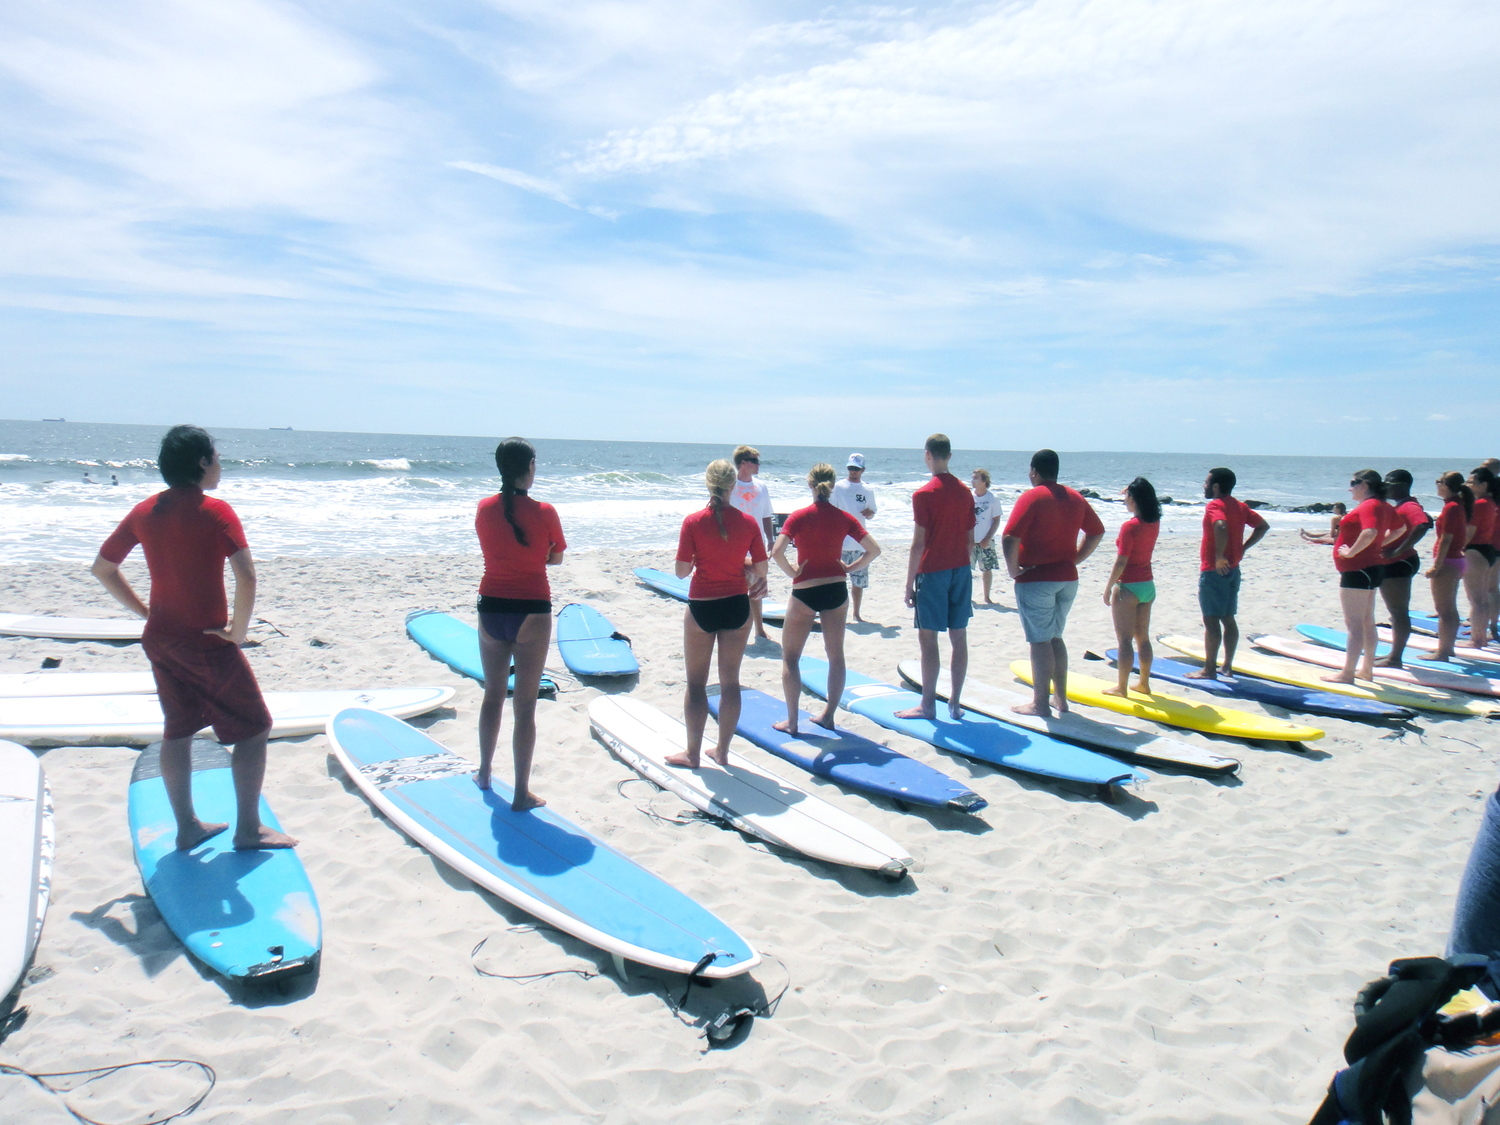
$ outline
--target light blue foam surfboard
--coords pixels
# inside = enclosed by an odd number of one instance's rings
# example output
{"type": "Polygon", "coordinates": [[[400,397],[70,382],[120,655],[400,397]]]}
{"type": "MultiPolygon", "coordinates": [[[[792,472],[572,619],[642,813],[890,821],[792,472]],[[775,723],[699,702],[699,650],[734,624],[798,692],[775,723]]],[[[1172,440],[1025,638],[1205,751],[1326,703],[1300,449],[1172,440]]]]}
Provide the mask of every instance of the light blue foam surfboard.
{"type": "Polygon", "coordinates": [[[511,810],[512,790],[496,777],[491,790],[480,790],[474,783],[475,766],[406,723],[364,708],[349,708],[330,719],[327,735],[341,764],[372,805],[427,851],[482,887],[550,925],[619,958],[676,972],[723,978],[745,972],[759,962],[759,955],[727,923],[599,838],[578,827],[549,806],[517,813],[511,810]]]}
{"type": "MultiPolygon", "coordinates": [[[[406,617],[406,629],[410,637],[423,649],[456,672],[484,684],[485,680],[477,629],[450,614],[434,610],[412,610],[406,617]]],[[[540,693],[549,696],[556,694],[556,683],[543,674],[540,684],[540,693]]],[[[514,678],[512,674],[507,685],[507,691],[514,691],[514,678]]]]}
{"type": "MultiPolygon", "coordinates": [[[[921,695],[849,670],[840,706],[891,730],[998,767],[1047,778],[1095,786],[1109,797],[1111,787],[1143,783],[1146,775],[1100,753],[1001,722],[987,715],[967,710],[959,721],[948,717],[946,705],[939,704],[936,720],[896,718],[896,712],[919,706],[921,695]]],[[[803,656],[799,666],[803,686],[813,694],[826,698],[828,666],[826,662],[803,656]]]]}
{"type": "MultiPolygon", "coordinates": [[[[225,977],[258,981],[289,977],[316,970],[321,953],[321,919],[314,891],[295,849],[234,851],[232,841],[236,808],[230,755],[216,742],[199,738],[191,744],[192,791],[196,813],[204,822],[229,822],[229,828],[187,852],[175,849],[176,824],[160,772],[160,742],[147,747],[136,760],[128,792],[128,820],[135,856],[142,880],[164,922],[195,957],[225,977]]],[[[280,826],[263,796],[259,813],[263,824],[279,831],[280,826]]]]}
{"type": "Polygon", "coordinates": [[[568,668],[576,675],[599,676],[622,676],[638,674],[639,666],[628,639],[619,634],[602,614],[591,606],[579,603],[572,603],[563,607],[557,617],[556,638],[559,654],[568,668]]]}
{"type": "MultiPolygon", "coordinates": [[[[1442,661],[1423,658],[1408,650],[1402,657],[1403,664],[1411,668],[1452,673],[1483,678],[1491,680],[1500,673],[1500,669],[1491,663],[1461,659],[1442,661]]],[[[1296,628],[1301,635],[1317,644],[1342,651],[1347,649],[1348,636],[1347,632],[1306,624],[1299,624],[1296,628]]],[[[1388,643],[1377,643],[1376,658],[1386,657],[1392,651],[1388,643]]]]}
{"type": "MultiPolygon", "coordinates": [[[[673,574],[653,568],[635,568],[633,572],[639,581],[658,592],[683,602],[689,601],[690,580],[683,578],[678,578],[673,574]]],[[[786,611],[784,604],[764,599],[762,603],[762,617],[768,620],[784,620],[786,611]]]]}
{"type": "MultiPolygon", "coordinates": [[[[936,769],[840,726],[832,732],[812,722],[810,715],[801,711],[796,738],[774,728],[773,723],[786,719],[786,704],[780,699],[754,689],[743,689],[737,733],[757,746],[810,773],[828,778],[849,787],[896,800],[932,807],[947,807],[973,814],[988,806],[986,801],[963,784],[936,769]]],[[[709,709],[717,717],[721,698],[716,693],[709,697],[709,709]]]]}

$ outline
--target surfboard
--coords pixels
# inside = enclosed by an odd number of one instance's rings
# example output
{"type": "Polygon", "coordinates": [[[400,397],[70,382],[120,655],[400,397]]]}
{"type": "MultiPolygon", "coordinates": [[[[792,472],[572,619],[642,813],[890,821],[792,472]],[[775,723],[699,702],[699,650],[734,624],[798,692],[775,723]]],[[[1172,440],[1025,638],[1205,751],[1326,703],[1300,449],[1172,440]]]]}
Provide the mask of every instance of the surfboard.
{"type": "MultiPolygon", "coordinates": [[[[1067,678],[1067,696],[1072,701],[1203,733],[1246,739],[1295,742],[1308,742],[1324,737],[1324,732],[1318,728],[1205,703],[1196,703],[1159,692],[1144,695],[1133,691],[1125,698],[1106,694],[1102,690],[1110,684],[1070,669],[1067,678]]],[[[1016,661],[1011,664],[1012,673],[1025,683],[1031,683],[1030,661],[1016,661]]]]}
{"type": "MultiPolygon", "coordinates": [[[[156,695],[130,695],[124,696],[49,697],[0,699],[0,737],[34,745],[136,745],[162,739],[164,718],[156,695]]],[[[427,713],[448,703],[456,693],[452,687],[434,686],[335,691],[265,692],[264,697],[272,716],[271,738],[294,737],[321,732],[331,715],[348,706],[367,706],[403,718],[427,713]]]]}
{"type": "Polygon", "coordinates": [[[31,751],[10,741],[0,741],[0,999],[8,995],[19,983],[38,944],[49,900],[54,838],[50,793],[41,764],[31,751]]]}
{"type": "MultiPolygon", "coordinates": [[[[742,738],[806,771],[855,789],[896,800],[931,807],[946,807],[973,814],[988,806],[986,800],[961,783],[930,766],[838,725],[831,731],[812,722],[811,716],[799,710],[798,735],[794,737],[774,728],[774,723],[786,719],[785,701],[754,689],[741,689],[741,713],[735,730],[742,738]]],[[[709,698],[710,713],[718,717],[720,697],[712,693],[709,698]]]]}
{"type": "Polygon", "coordinates": [[[702,977],[728,977],[748,971],[761,956],[723,920],[604,841],[576,825],[550,805],[519,813],[510,810],[513,790],[497,776],[487,792],[474,785],[475,765],[405,723],[363,708],[349,708],[332,717],[326,730],[336,757],[371,805],[417,844],[474,883],[542,921],[614,956],[674,972],[691,973],[702,964],[702,977]]]}
{"type": "Polygon", "coordinates": [[[557,616],[556,641],[559,654],[570,671],[577,675],[600,676],[624,676],[638,674],[639,665],[629,643],[596,608],[582,603],[572,603],[564,606],[557,616]]]}
{"type": "MultiPolygon", "coordinates": [[[[1478,666],[1484,674],[1493,675],[1500,669],[1500,650],[1475,648],[1470,644],[1457,643],[1454,647],[1455,658],[1478,666]]],[[[1424,653],[1434,653],[1440,643],[1435,635],[1424,635],[1413,630],[1407,638],[1406,649],[1424,653]]],[[[1385,643],[1393,642],[1393,635],[1389,626],[1377,626],[1378,639],[1385,643]]]]}
{"type": "MultiPolygon", "coordinates": [[[[653,568],[634,568],[633,573],[643,584],[658,592],[682,602],[689,601],[690,579],[678,578],[674,574],[653,568]]],[[[767,620],[785,620],[786,604],[767,599],[762,601],[762,617],[767,620]]]]}
{"type": "Polygon", "coordinates": [[[0,613],[0,635],[23,636],[47,639],[72,640],[140,641],[145,624],[144,619],[104,619],[74,618],[8,613],[0,613]]]}
{"type": "MultiPolygon", "coordinates": [[[[1492,678],[1500,671],[1495,665],[1480,661],[1473,661],[1457,658],[1451,661],[1437,661],[1409,652],[1403,654],[1403,664],[1412,671],[1425,670],[1467,676],[1484,680],[1493,687],[1500,683],[1492,678]]],[[[1315,644],[1342,652],[1347,651],[1347,633],[1309,624],[1299,624],[1296,629],[1301,636],[1315,644]]],[[[1377,636],[1376,657],[1381,658],[1390,655],[1391,645],[1380,642],[1377,636]]],[[[1471,686],[1457,690],[1474,690],[1471,686]]],[[[1497,694],[1494,690],[1483,694],[1497,694]]]]}
{"type": "MultiPolygon", "coordinates": [[[[1015,713],[1014,706],[1031,701],[1031,697],[965,677],[961,705],[1007,723],[1100,751],[1142,765],[1168,768],[1211,776],[1224,776],[1236,774],[1242,765],[1238,759],[1125,724],[1101,722],[1075,712],[1047,717],[1015,713]]],[[[905,682],[920,691],[922,666],[916,659],[901,661],[897,669],[905,682]]],[[[938,699],[946,701],[951,697],[951,682],[948,668],[942,668],[936,686],[938,699]]]]}
{"type": "MultiPolygon", "coordinates": [[[[1112,758],[1041,734],[1025,731],[978,712],[966,712],[960,720],[950,719],[944,707],[938,707],[938,717],[934,720],[897,718],[895,713],[919,705],[920,695],[849,670],[840,706],[893,731],[1000,768],[1050,779],[1095,786],[1106,799],[1114,799],[1113,787],[1140,785],[1146,776],[1112,758]]],[[[803,656],[799,668],[804,689],[826,699],[828,663],[803,656]]]]}
{"type": "MultiPolygon", "coordinates": [[[[1235,654],[1234,668],[1237,675],[1248,675],[1361,699],[1372,699],[1405,708],[1469,715],[1486,715],[1500,712],[1500,707],[1460,693],[1445,692],[1413,685],[1398,688],[1389,684],[1366,681],[1350,684],[1326,683],[1319,678],[1321,674],[1305,663],[1281,659],[1242,647],[1235,654]]],[[[1169,635],[1156,638],[1159,644],[1200,661],[1206,659],[1201,638],[1169,635]]],[[[1247,640],[1257,644],[1256,635],[1247,640]]]]}
{"type": "MultiPolygon", "coordinates": [[[[477,628],[449,614],[435,610],[423,609],[409,612],[406,618],[406,629],[410,637],[429,654],[456,672],[483,684],[485,680],[477,628]]],[[[539,695],[556,696],[556,683],[544,673],[540,682],[539,695]]],[[[514,691],[514,674],[508,680],[507,691],[514,691]]]]}
{"type": "Polygon", "coordinates": [[[665,757],[685,751],[687,729],[679,720],[630,696],[599,696],[589,703],[591,730],[608,749],[639,774],[703,812],[763,840],[820,861],[874,871],[892,881],[902,877],[913,861],[907,852],[881,832],[731,750],[727,769],[705,756],[698,770],[666,765],[665,757]]]}
{"type": "Polygon", "coordinates": [[[152,672],[113,672],[81,673],[44,671],[0,674],[0,698],[89,696],[93,695],[154,694],[157,689],[152,672]]]}
{"type": "MultiPolygon", "coordinates": [[[[1414,613],[1409,615],[1410,628],[1415,632],[1436,636],[1439,626],[1439,619],[1435,613],[1427,614],[1418,614],[1414,613]]],[[[1465,619],[1460,625],[1458,636],[1463,639],[1472,640],[1472,633],[1465,619]]]]}
{"type": "MultiPolygon", "coordinates": [[[[1422,668],[1385,668],[1377,665],[1374,669],[1376,679],[1402,684],[1409,684],[1488,697],[1500,694],[1500,683],[1486,678],[1422,668]]],[[[1344,662],[1344,649],[1337,650],[1318,644],[1271,635],[1259,635],[1251,638],[1254,644],[1269,651],[1308,663],[1335,670],[1342,669],[1344,662]]]]}
{"type": "MultiPolygon", "coordinates": [[[[1202,662],[1186,663],[1157,654],[1152,660],[1152,678],[1223,698],[1241,698],[1290,710],[1331,717],[1371,720],[1404,720],[1416,714],[1413,710],[1388,704],[1372,699],[1360,699],[1272,681],[1242,674],[1208,680],[1198,679],[1189,675],[1202,669],[1202,662]]],[[[1118,663],[1118,651],[1110,648],[1105,654],[1110,661],[1118,663]]]]}
{"type": "MultiPolygon", "coordinates": [[[[148,747],[135,761],[127,797],[130,836],[142,880],[164,922],[193,956],[224,977],[260,982],[300,975],[317,969],[321,951],[321,919],[316,896],[295,848],[236,851],[232,844],[236,809],[230,754],[216,742],[199,738],[192,743],[192,791],[196,813],[204,822],[228,822],[231,827],[186,852],[175,848],[176,825],[160,770],[160,743],[148,747]]],[[[262,823],[280,832],[281,827],[263,795],[259,811],[262,823]]]]}

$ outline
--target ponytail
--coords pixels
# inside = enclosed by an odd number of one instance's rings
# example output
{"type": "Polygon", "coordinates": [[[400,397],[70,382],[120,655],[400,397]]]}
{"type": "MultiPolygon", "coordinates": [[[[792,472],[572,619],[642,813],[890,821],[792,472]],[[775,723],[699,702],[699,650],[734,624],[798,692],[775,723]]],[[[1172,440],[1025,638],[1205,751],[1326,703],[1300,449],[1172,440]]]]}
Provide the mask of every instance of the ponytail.
{"type": "Polygon", "coordinates": [[[728,532],[723,513],[728,504],[728,497],[737,476],[735,468],[728,460],[718,459],[708,465],[705,474],[705,482],[710,495],[708,507],[714,513],[721,540],[728,540],[728,532]]]}
{"type": "Polygon", "coordinates": [[[836,478],[832,466],[826,463],[818,463],[812,467],[807,478],[808,485],[812,489],[816,501],[827,501],[831,496],[836,478]]]}
{"type": "Polygon", "coordinates": [[[520,546],[528,546],[525,531],[515,519],[513,505],[515,495],[526,496],[526,490],[518,486],[518,482],[525,478],[535,462],[535,449],[528,441],[519,437],[510,437],[502,441],[496,448],[495,458],[502,482],[501,491],[503,514],[520,546]]]}
{"type": "Polygon", "coordinates": [[[1485,485],[1486,495],[1493,504],[1496,500],[1497,482],[1497,476],[1492,470],[1485,466],[1481,466],[1471,471],[1470,479],[1474,481],[1485,485]]]}
{"type": "Polygon", "coordinates": [[[1373,499],[1384,500],[1387,494],[1387,486],[1385,481],[1378,473],[1371,469],[1366,469],[1354,473],[1352,479],[1364,483],[1373,499]]]}
{"type": "Polygon", "coordinates": [[[1462,474],[1456,471],[1449,471],[1442,474],[1438,482],[1445,486],[1462,504],[1466,520],[1472,518],[1474,501],[1474,495],[1472,490],[1466,483],[1462,474]]]}

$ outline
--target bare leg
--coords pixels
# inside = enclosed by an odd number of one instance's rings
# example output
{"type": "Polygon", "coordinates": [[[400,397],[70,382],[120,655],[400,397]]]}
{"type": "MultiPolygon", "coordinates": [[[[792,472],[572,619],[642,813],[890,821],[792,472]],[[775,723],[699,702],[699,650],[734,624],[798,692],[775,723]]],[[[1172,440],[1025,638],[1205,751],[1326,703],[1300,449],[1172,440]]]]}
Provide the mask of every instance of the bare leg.
{"type": "Polygon", "coordinates": [[[480,655],[485,678],[484,693],[479,714],[478,730],[480,762],[475,778],[477,787],[487,790],[491,787],[492,765],[500,731],[515,643],[491,637],[482,624],[479,628],[480,655]]]}
{"type": "Polygon", "coordinates": [[[814,718],[815,723],[830,730],[834,729],[836,712],[846,683],[846,665],[844,648],[847,608],[847,604],[820,613],[825,653],[829,666],[827,703],[822,714],[814,718]]]}
{"type": "Polygon", "coordinates": [[[950,649],[950,694],[948,704],[950,717],[955,720],[962,719],[961,696],[967,669],[968,658],[967,629],[949,629],[950,649]]]}
{"type": "Polygon", "coordinates": [[[235,849],[240,850],[289,848],[297,846],[298,840],[261,824],[259,806],[265,771],[269,730],[235,744],[232,756],[232,770],[236,795],[237,815],[236,829],[233,840],[235,849]]]}
{"type": "Polygon", "coordinates": [[[1366,618],[1369,618],[1369,631],[1373,639],[1373,609],[1374,591],[1340,588],[1340,599],[1348,635],[1343,668],[1337,674],[1320,677],[1326,682],[1354,683],[1357,668],[1363,672],[1366,679],[1372,676],[1373,651],[1366,652],[1366,618]]]}
{"type": "Polygon", "coordinates": [[[940,666],[940,660],[936,630],[918,629],[918,634],[922,674],[922,685],[921,702],[917,707],[894,713],[897,718],[907,718],[935,719],[936,715],[936,684],[940,666]]]}
{"type": "Polygon", "coordinates": [[[994,571],[986,569],[982,571],[982,581],[983,595],[985,604],[997,604],[991,599],[991,594],[994,571]]]}
{"type": "Polygon", "coordinates": [[[1150,637],[1150,622],[1153,602],[1147,602],[1139,605],[1136,612],[1135,639],[1140,672],[1136,683],[1136,690],[1144,694],[1150,694],[1150,674],[1154,653],[1153,647],[1150,637]]]}
{"type": "Polygon", "coordinates": [[[762,609],[762,599],[754,598],[751,602],[751,613],[750,622],[756,639],[769,639],[763,622],[762,609]]]}
{"type": "Polygon", "coordinates": [[[748,622],[741,629],[718,633],[718,664],[720,695],[717,747],[710,754],[721,767],[727,766],[730,743],[735,733],[741,710],[741,691],[739,676],[742,659],[749,637],[750,628],[748,622]]]}
{"type": "Polygon", "coordinates": [[[1052,639],[1050,643],[1053,655],[1053,668],[1052,679],[1053,687],[1052,702],[1059,715],[1068,713],[1069,707],[1067,696],[1068,653],[1063,637],[1059,636],[1052,639]]]}
{"type": "Polygon", "coordinates": [[[1459,615],[1457,605],[1457,592],[1460,579],[1454,568],[1444,565],[1430,581],[1432,597],[1439,620],[1438,646],[1433,658],[1437,660],[1449,660],[1453,658],[1459,624],[1459,615]]]}
{"type": "Polygon", "coordinates": [[[1376,662],[1377,666],[1397,668],[1402,667],[1403,652],[1410,635],[1410,621],[1409,614],[1411,587],[1411,578],[1385,578],[1380,587],[1380,594],[1390,616],[1392,634],[1391,653],[1376,662]]]}
{"type": "MultiPolygon", "coordinates": [[[[787,720],[773,724],[774,728],[796,736],[798,731],[801,684],[799,664],[814,618],[814,612],[795,596],[788,601],[787,615],[784,621],[781,641],[783,649],[782,682],[787,714],[787,720]]],[[[831,662],[830,661],[829,688],[829,707],[836,707],[842,691],[842,682],[837,693],[833,691],[831,662]]]]}
{"type": "MultiPolygon", "coordinates": [[[[1205,658],[1203,667],[1198,671],[1186,674],[1186,678],[1201,679],[1217,679],[1217,673],[1219,649],[1224,638],[1224,632],[1220,618],[1204,616],[1205,658]]],[[[1233,665],[1226,661],[1226,673],[1230,673],[1233,665]]]]}
{"type": "Polygon", "coordinates": [[[1484,630],[1488,612],[1488,604],[1486,584],[1488,563],[1478,552],[1470,550],[1465,552],[1466,566],[1462,581],[1469,608],[1470,644],[1482,644],[1484,640],[1484,630]]]}
{"type": "Polygon", "coordinates": [[[852,605],[852,612],[853,618],[856,622],[863,623],[864,621],[861,615],[861,604],[863,592],[862,588],[851,585],[850,594],[852,605]]]}
{"type": "Polygon", "coordinates": [[[684,650],[686,673],[684,704],[684,716],[687,733],[685,754],[668,756],[665,760],[668,765],[698,768],[701,760],[701,746],[709,713],[707,703],[706,687],[716,637],[720,635],[704,632],[687,609],[684,615],[684,650]]]}
{"type": "Polygon", "coordinates": [[[535,714],[540,681],[548,651],[552,625],[551,613],[528,614],[520,628],[514,646],[515,668],[515,689],[512,697],[513,711],[513,732],[512,736],[515,783],[512,808],[515,812],[546,804],[530,790],[530,778],[536,737],[535,714]]]}
{"type": "Polygon", "coordinates": [[[193,804],[191,789],[191,737],[163,740],[160,753],[160,766],[163,780],[177,825],[176,848],[187,851],[229,827],[227,823],[205,823],[198,819],[193,804]]]}
{"type": "Polygon", "coordinates": [[[1037,715],[1044,717],[1051,717],[1049,695],[1054,673],[1055,655],[1052,640],[1029,644],[1033,682],[1033,702],[1029,704],[1019,704],[1014,709],[1017,713],[1037,715]]]}
{"type": "Polygon", "coordinates": [[[1133,594],[1122,588],[1116,592],[1111,605],[1112,616],[1117,642],[1117,683],[1115,687],[1103,689],[1105,695],[1127,696],[1129,675],[1134,671],[1135,660],[1134,638],[1136,633],[1136,612],[1140,603],[1133,594]]]}
{"type": "Polygon", "coordinates": [[[1486,630],[1481,638],[1471,638],[1471,643],[1478,647],[1484,647],[1491,644],[1500,618],[1500,559],[1489,567],[1488,580],[1488,614],[1486,630]]]}
{"type": "Polygon", "coordinates": [[[1235,614],[1223,618],[1223,659],[1220,666],[1224,674],[1230,677],[1234,676],[1234,660],[1240,635],[1235,614]]]}

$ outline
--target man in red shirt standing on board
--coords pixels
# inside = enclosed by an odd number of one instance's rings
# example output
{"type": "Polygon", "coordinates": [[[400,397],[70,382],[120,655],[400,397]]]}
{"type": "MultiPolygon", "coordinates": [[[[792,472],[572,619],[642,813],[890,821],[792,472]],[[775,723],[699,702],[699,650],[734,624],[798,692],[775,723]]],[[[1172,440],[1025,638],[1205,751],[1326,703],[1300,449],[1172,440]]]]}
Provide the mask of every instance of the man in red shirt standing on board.
{"type": "Polygon", "coordinates": [[[221,742],[233,744],[232,766],[237,808],[235,849],[288,848],[298,841],[260,823],[259,806],[271,718],[250,666],[239,646],[244,643],[254,605],[257,578],[239,519],[227,503],[204,494],[218,486],[222,469],[211,435],[196,426],[176,426],[163,437],[157,465],[169,488],[134,507],[102,546],[91,571],[123,606],[147,620],[141,643],[151,664],[166,724],[160,757],[162,777],[177,821],[176,848],[187,851],[230,826],[202,822],[195,813],[192,796],[191,744],[194,734],[210,724],[221,742]],[[150,606],[143,604],[120,570],[120,565],[137,543],[143,547],[151,580],[150,606]],[[236,578],[233,618],[229,616],[223,575],[226,558],[236,578]]]}
{"type": "Polygon", "coordinates": [[[1188,674],[1189,678],[1216,679],[1221,640],[1224,652],[1222,667],[1227,676],[1233,676],[1233,660],[1239,637],[1236,616],[1241,577],[1240,563],[1244,553],[1262,539],[1268,530],[1268,524],[1258,513],[1231,495],[1238,478],[1229,468],[1218,467],[1210,470],[1205,480],[1204,493],[1206,500],[1200,554],[1199,602],[1205,631],[1205,661],[1202,670],[1188,674]],[[1244,539],[1244,528],[1254,528],[1249,538],[1244,539]]]}
{"type": "Polygon", "coordinates": [[[968,656],[966,627],[972,615],[970,553],[974,520],[974,502],[971,490],[948,471],[952,445],[946,435],[930,435],[925,444],[924,460],[933,477],[912,495],[914,535],[910,550],[904,604],[915,609],[922,669],[922,696],[920,706],[896,713],[898,718],[936,718],[936,684],[940,668],[938,633],[948,631],[951,646],[949,714],[954,720],[961,717],[960,695],[966,674],[968,656]]]}
{"type": "Polygon", "coordinates": [[[1016,712],[1050,717],[1053,704],[1060,715],[1067,712],[1067,651],[1062,635],[1078,586],[1077,565],[1090,556],[1104,536],[1104,526],[1083,495],[1057,482],[1061,462],[1055,450],[1041,449],[1033,455],[1028,476],[1033,486],[1016,501],[1004,531],[1002,545],[1008,571],[1015,584],[1016,598],[1031,656],[1034,703],[1017,705],[1016,712]]]}

